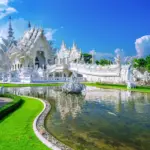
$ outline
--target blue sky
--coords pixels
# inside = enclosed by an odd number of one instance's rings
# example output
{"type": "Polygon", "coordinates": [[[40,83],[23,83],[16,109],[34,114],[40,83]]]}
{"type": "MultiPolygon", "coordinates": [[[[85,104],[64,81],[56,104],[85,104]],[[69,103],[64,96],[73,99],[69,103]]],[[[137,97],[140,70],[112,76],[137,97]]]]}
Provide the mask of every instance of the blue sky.
{"type": "MultiPolygon", "coordinates": [[[[14,8],[14,10],[10,9],[7,15],[1,17],[1,13],[5,13],[8,11],[0,11],[0,27],[3,29],[8,19],[8,15],[11,15],[15,21],[14,25],[15,32],[17,32],[17,37],[22,35],[23,30],[26,29],[28,19],[33,24],[37,26],[41,26],[46,29],[46,32],[50,32],[48,35],[54,40],[57,47],[60,47],[61,41],[64,40],[68,47],[72,46],[72,42],[75,41],[79,47],[85,52],[88,52],[94,48],[99,54],[103,53],[105,54],[110,53],[114,54],[114,50],[117,48],[123,49],[125,55],[137,55],[137,51],[142,51],[145,47],[143,49],[143,43],[147,44],[146,48],[149,48],[150,39],[149,35],[150,31],[150,2],[145,0],[129,0],[131,1],[123,0],[41,0],[0,0],[0,7],[4,8],[4,3],[7,3],[5,8],[7,7],[14,8]],[[146,35],[143,41],[141,37],[146,35]],[[20,19],[20,26],[18,25],[19,21],[20,19]],[[135,46],[136,39],[137,42],[135,46]]],[[[146,51],[149,53],[149,50],[146,51]]]]}

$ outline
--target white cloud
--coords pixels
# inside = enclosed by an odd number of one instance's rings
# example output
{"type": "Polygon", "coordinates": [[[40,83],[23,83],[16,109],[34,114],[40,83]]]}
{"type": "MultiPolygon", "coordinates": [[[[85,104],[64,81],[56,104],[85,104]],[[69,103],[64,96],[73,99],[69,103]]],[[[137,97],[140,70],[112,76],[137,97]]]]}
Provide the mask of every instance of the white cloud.
{"type": "Polygon", "coordinates": [[[137,56],[139,57],[143,57],[150,54],[150,35],[144,35],[146,36],[142,36],[141,38],[136,39],[135,43],[135,47],[137,52],[137,56]]]}
{"type": "Polygon", "coordinates": [[[12,7],[9,7],[4,10],[0,11],[0,19],[4,18],[4,17],[16,12],[18,11],[16,9],[12,7]]]}
{"type": "Polygon", "coordinates": [[[0,5],[8,5],[8,2],[10,1],[6,0],[0,0],[0,5]]]}
{"type": "Polygon", "coordinates": [[[16,9],[10,6],[9,7],[9,2],[13,0],[0,0],[0,19],[1,19],[13,13],[16,13],[18,11],[16,9]]]}
{"type": "Polygon", "coordinates": [[[53,36],[54,34],[57,30],[58,29],[46,28],[45,31],[45,35],[48,41],[53,40],[53,36]]]}

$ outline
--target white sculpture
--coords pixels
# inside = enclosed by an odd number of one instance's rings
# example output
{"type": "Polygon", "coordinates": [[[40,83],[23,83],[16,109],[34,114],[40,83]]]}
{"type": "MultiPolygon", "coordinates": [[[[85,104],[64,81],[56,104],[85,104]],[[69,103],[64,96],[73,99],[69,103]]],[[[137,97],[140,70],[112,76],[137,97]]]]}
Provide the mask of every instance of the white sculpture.
{"type": "Polygon", "coordinates": [[[92,56],[92,64],[96,63],[95,62],[95,57],[96,53],[95,50],[91,50],[90,53],[92,56]]]}
{"type": "Polygon", "coordinates": [[[136,85],[133,81],[132,67],[132,65],[131,63],[128,69],[127,76],[127,89],[135,88],[136,86],[136,85]]]}
{"type": "Polygon", "coordinates": [[[77,94],[83,92],[85,89],[85,85],[82,84],[78,82],[77,77],[77,75],[74,71],[71,79],[68,83],[65,83],[62,87],[62,91],[68,93],[76,93],[77,94]]]}
{"type": "Polygon", "coordinates": [[[145,83],[146,85],[150,80],[150,73],[147,72],[149,71],[145,71],[143,76],[143,80],[145,83]]]}
{"type": "Polygon", "coordinates": [[[118,65],[120,65],[121,61],[121,58],[119,54],[117,54],[117,56],[115,58],[115,63],[118,65]]]}

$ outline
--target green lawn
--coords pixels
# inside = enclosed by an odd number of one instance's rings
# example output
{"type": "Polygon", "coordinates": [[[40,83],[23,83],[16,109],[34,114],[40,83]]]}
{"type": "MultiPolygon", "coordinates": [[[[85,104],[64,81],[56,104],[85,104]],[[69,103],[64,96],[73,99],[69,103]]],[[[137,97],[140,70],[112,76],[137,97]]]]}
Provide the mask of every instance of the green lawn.
{"type": "MultiPolygon", "coordinates": [[[[114,84],[110,84],[96,83],[84,83],[85,85],[90,86],[94,86],[99,88],[112,89],[116,89],[127,90],[127,86],[126,85],[114,84]]],[[[150,91],[150,86],[136,86],[138,87],[129,90],[129,91],[144,92],[149,93],[150,91]]]]}
{"type": "Polygon", "coordinates": [[[64,83],[37,83],[23,84],[19,84],[15,83],[17,84],[13,83],[0,83],[0,86],[9,87],[28,87],[33,86],[31,87],[38,86],[59,86],[63,84],[64,83]]]}
{"type": "MultiPolygon", "coordinates": [[[[6,83],[0,83],[0,86],[9,87],[30,87],[45,86],[60,86],[64,83],[36,83],[38,84],[34,83],[26,84],[22,84],[6,83]]],[[[126,85],[114,84],[97,83],[92,83],[84,82],[85,85],[89,86],[93,86],[101,88],[114,89],[118,89],[127,90],[127,86],[126,85]]],[[[150,86],[137,86],[136,88],[132,89],[129,90],[131,91],[144,92],[148,92],[149,94],[150,90],[150,86]]]]}
{"type": "Polygon", "coordinates": [[[18,109],[10,115],[0,122],[0,150],[48,150],[48,148],[44,145],[38,139],[34,133],[32,126],[33,122],[37,115],[41,112],[43,108],[43,104],[39,101],[32,98],[28,98],[23,96],[22,98],[24,101],[23,105],[18,109]]]}

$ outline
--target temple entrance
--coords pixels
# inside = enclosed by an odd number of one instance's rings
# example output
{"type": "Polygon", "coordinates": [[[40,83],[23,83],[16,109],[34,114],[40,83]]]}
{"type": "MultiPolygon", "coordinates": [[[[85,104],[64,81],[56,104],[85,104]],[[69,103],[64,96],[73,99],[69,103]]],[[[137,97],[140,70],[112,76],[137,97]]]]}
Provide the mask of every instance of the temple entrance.
{"type": "Polygon", "coordinates": [[[37,66],[39,68],[44,68],[45,70],[46,66],[46,61],[45,56],[43,51],[37,51],[35,61],[35,66],[37,66]]]}
{"type": "Polygon", "coordinates": [[[35,67],[36,65],[39,69],[39,60],[37,56],[35,59],[35,67]]]}

